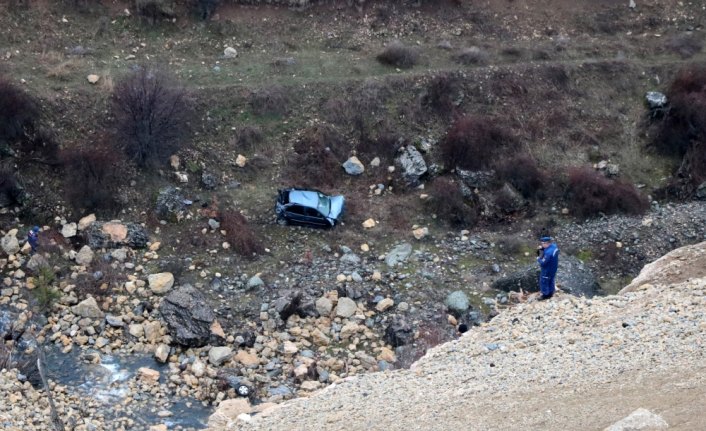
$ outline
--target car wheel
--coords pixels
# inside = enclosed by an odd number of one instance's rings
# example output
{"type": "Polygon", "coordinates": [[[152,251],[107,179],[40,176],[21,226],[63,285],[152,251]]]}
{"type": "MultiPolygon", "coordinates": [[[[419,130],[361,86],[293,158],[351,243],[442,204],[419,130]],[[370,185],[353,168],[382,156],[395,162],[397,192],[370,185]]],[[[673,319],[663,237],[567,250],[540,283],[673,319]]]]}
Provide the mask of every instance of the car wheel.
{"type": "Polygon", "coordinates": [[[242,384],[237,386],[236,391],[237,394],[242,397],[248,397],[251,393],[251,389],[247,386],[242,384]]]}

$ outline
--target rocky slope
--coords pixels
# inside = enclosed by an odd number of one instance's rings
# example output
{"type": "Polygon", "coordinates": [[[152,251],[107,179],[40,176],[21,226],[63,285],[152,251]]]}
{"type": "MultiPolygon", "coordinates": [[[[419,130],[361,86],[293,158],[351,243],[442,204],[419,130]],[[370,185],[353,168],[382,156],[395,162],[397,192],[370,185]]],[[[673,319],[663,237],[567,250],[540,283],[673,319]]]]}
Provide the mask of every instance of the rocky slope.
{"type": "Polygon", "coordinates": [[[249,407],[243,403],[220,413],[231,414],[227,423],[223,415],[213,417],[213,430],[316,429],[366,430],[371,429],[466,429],[501,430],[514,429],[571,430],[620,429],[699,429],[706,420],[702,402],[706,394],[706,334],[706,267],[697,263],[703,259],[705,242],[668,254],[651,267],[673,267],[675,260],[688,263],[688,278],[674,271],[641,278],[640,289],[597,299],[586,299],[563,295],[551,301],[525,303],[504,312],[491,321],[455,340],[433,349],[409,370],[377,373],[354,377],[327,387],[309,398],[301,398],[264,409],[262,413],[248,414],[249,407]],[[637,415],[624,422],[617,422],[639,408],[651,410],[653,415],[637,415]]]}

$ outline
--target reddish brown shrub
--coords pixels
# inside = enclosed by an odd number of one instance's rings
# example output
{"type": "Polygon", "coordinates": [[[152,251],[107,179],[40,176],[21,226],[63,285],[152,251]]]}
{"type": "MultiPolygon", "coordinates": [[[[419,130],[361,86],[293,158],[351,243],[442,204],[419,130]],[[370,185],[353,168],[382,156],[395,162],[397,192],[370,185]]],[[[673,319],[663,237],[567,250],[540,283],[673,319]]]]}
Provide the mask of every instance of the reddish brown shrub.
{"type": "Polygon", "coordinates": [[[127,279],[123,271],[120,270],[102,259],[95,262],[87,273],[80,274],[75,281],[75,290],[78,298],[83,299],[90,295],[97,299],[111,297],[114,289],[127,279]]]}
{"type": "Polygon", "coordinates": [[[522,154],[512,158],[499,160],[495,163],[496,175],[501,182],[507,182],[510,184],[526,198],[541,197],[544,188],[547,182],[547,174],[538,167],[535,160],[530,155],[522,154]]]}
{"type": "Polygon", "coordinates": [[[441,142],[440,146],[442,159],[445,165],[450,168],[456,167],[464,169],[478,170],[491,168],[499,159],[502,155],[511,153],[519,147],[519,142],[510,132],[500,127],[494,118],[481,116],[466,116],[456,121],[451,127],[446,136],[441,142]]]}
{"type": "Polygon", "coordinates": [[[418,52],[413,48],[406,46],[399,41],[394,41],[389,43],[381,53],[376,56],[376,59],[383,64],[400,68],[411,68],[418,62],[418,52]]]}
{"type": "Polygon", "coordinates": [[[623,213],[636,214],[643,213],[649,206],[647,199],[631,184],[618,180],[610,180],[591,168],[572,168],[569,172],[568,198],[571,211],[578,216],[587,217],[603,214],[623,213]]]}
{"type": "Polygon", "coordinates": [[[476,224],[479,218],[479,213],[476,206],[465,202],[463,195],[458,184],[454,181],[450,179],[442,177],[437,177],[431,184],[429,190],[430,197],[427,202],[428,210],[437,215],[437,218],[454,226],[472,227],[476,224]]]}
{"type": "Polygon", "coordinates": [[[62,152],[61,159],[66,180],[65,195],[68,202],[77,213],[92,212],[109,215],[113,215],[121,208],[117,199],[118,188],[124,181],[124,161],[120,154],[101,142],[92,147],[67,149],[62,152]]]}
{"type": "Polygon", "coordinates": [[[238,211],[232,210],[224,210],[219,212],[219,219],[221,226],[226,232],[226,239],[235,252],[244,257],[250,259],[255,258],[264,251],[264,247],[253,230],[249,225],[244,215],[238,211]]]}

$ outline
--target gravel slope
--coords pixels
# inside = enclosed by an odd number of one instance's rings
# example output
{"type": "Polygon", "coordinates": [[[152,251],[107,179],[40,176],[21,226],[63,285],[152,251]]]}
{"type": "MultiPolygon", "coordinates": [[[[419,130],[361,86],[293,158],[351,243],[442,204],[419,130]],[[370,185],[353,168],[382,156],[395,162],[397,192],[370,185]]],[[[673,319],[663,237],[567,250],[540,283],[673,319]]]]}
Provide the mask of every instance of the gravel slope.
{"type": "Polygon", "coordinates": [[[662,415],[672,429],[694,430],[703,428],[706,418],[703,401],[706,397],[706,277],[666,287],[647,286],[644,290],[590,300],[563,295],[547,302],[526,303],[511,309],[459,339],[433,349],[410,370],[363,375],[327,388],[309,398],[290,401],[258,415],[231,422],[226,428],[242,430],[311,429],[342,430],[445,430],[450,429],[479,430],[588,430],[603,429],[641,407],[662,415]]]}

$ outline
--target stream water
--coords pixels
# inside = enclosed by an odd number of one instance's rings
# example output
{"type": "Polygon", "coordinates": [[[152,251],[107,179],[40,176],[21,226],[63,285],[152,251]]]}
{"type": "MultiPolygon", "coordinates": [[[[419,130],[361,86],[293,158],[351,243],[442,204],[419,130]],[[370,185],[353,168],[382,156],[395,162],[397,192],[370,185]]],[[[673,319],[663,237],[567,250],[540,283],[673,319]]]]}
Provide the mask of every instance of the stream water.
{"type": "Polygon", "coordinates": [[[205,428],[208,417],[212,412],[212,408],[195,399],[176,397],[166,401],[164,399],[154,400],[149,393],[131,392],[129,384],[135,377],[140,367],[147,367],[160,371],[160,383],[164,383],[167,367],[156,362],[151,356],[145,355],[117,356],[100,354],[101,360],[99,364],[90,364],[80,358],[81,352],[76,350],[64,355],[58,348],[51,346],[46,351],[48,377],[59,384],[67,386],[70,391],[78,392],[105,407],[101,412],[106,419],[114,419],[128,416],[135,422],[135,429],[148,429],[150,425],[164,424],[171,430],[197,430],[205,428]],[[166,409],[173,414],[168,417],[159,417],[158,412],[166,409]],[[120,408],[128,398],[133,398],[129,409],[120,408]]]}

